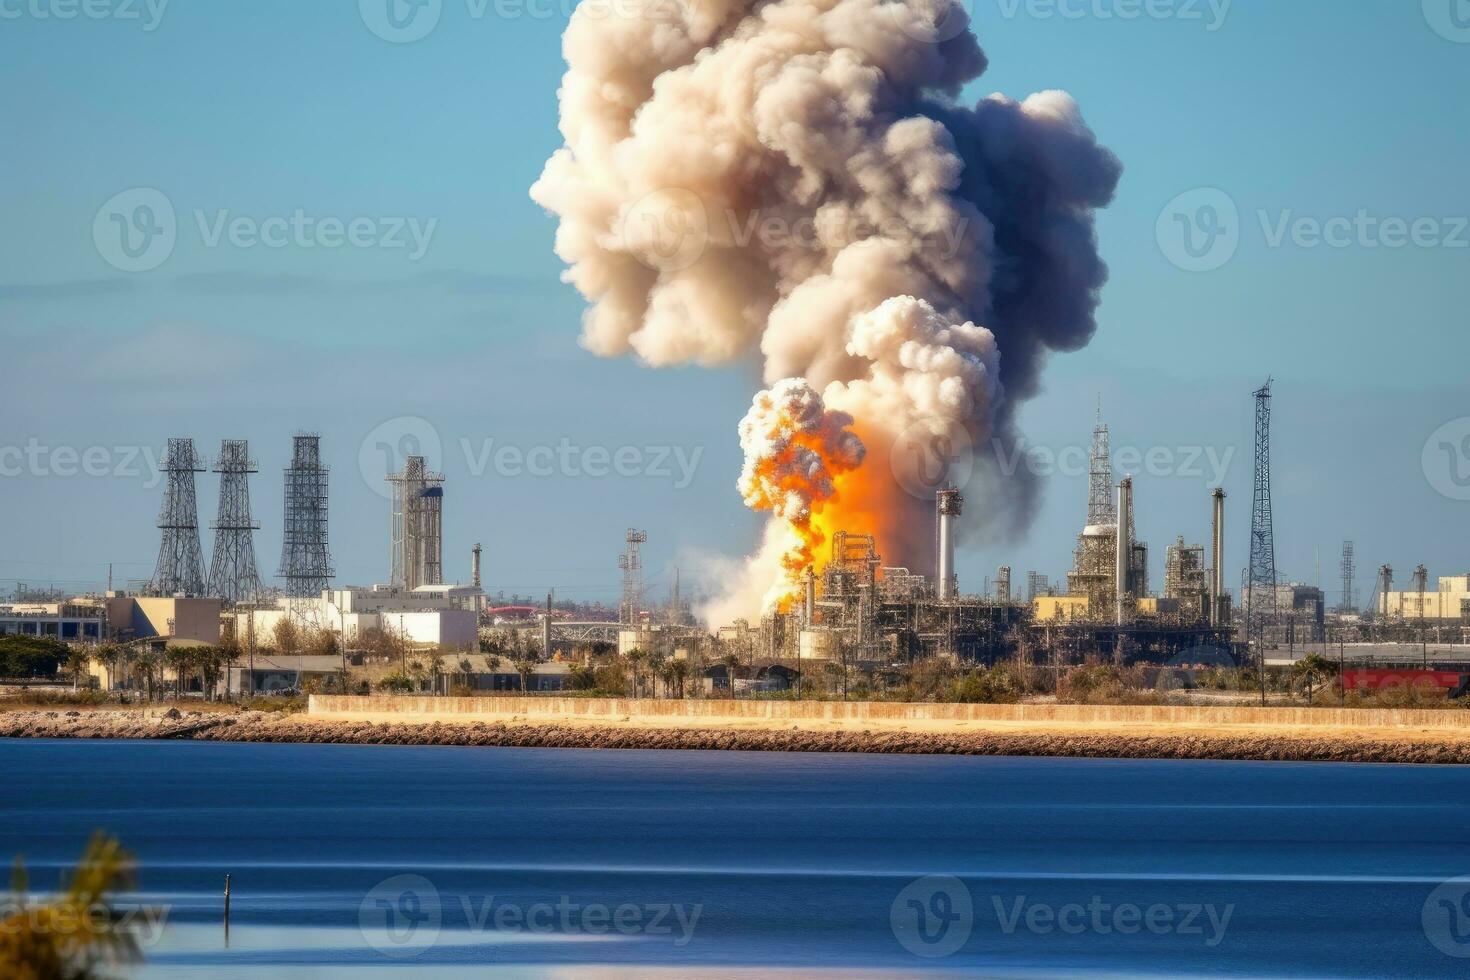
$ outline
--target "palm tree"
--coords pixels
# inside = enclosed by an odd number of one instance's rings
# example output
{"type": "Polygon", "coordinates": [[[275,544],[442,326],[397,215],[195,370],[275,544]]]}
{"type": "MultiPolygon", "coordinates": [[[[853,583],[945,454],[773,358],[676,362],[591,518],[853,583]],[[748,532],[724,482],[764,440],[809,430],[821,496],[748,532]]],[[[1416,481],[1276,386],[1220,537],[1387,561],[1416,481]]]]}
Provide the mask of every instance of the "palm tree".
{"type": "Polygon", "coordinates": [[[193,648],[178,646],[166,648],[164,654],[164,663],[174,671],[174,693],[176,700],[182,696],[184,678],[192,669],[195,659],[195,654],[193,648]]]}
{"type": "Polygon", "coordinates": [[[689,665],[686,660],[676,659],[669,663],[668,670],[672,681],[676,687],[676,697],[683,699],[685,692],[684,684],[689,671],[689,665]]]}
{"type": "Polygon", "coordinates": [[[136,669],[139,653],[135,646],[123,646],[119,652],[118,662],[125,679],[125,683],[130,687],[136,689],[134,674],[136,669]]]}
{"type": "Polygon", "coordinates": [[[655,650],[649,653],[648,660],[650,671],[650,683],[653,689],[653,695],[656,699],[658,694],[656,681],[661,674],[667,656],[664,652],[655,650]]]}
{"type": "Polygon", "coordinates": [[[145,649],[136,653],[133,659],[133,663],[146,686],[146,697],[148,701],[154,700],[156,676],[160,660],[159,655],[151,649],[145,649]]]}
{"type": "Polygon", "coordinates": [[[86,672],[87,667],[92,655],[83,647],[72,647],[68,651],[65,663],[65,668],[72,678],[74,692],[79,688],[81,675],[86,672]]]}
{"type": "Polygon", "coordinates": [[[735,684],[736,676],[736,672],[740,665],[740,661],[738,655],[732,652],[724,656],[721,661],[726,668],[730,695],[732,699],[736,698],[736,689],[735,684]]]}
{"type": "Polygon", "coordinates": [[[1326,659],[1321,654],[1313,652],[1294,664],[1290,670],[1293,683],[1304,686],[1307,700],[1310,704],[1315,687],[1337,671],[1336,665],[1326,659]]]}
{"type": "Polygon", "coordinates": [[[626,658],[630,665],[633,680],[632,689],[632,696],[636,699],[640,692],[640,679],[639,666],[647,657],[646,651],[636,648],[631,650],[626,654],[626,658]]]}
{"type": "Polygon", "coordinates": [[[106,676],[107,680],[105,690],[109,689],[114,686],[116,678],[115,674],[122,652],[118,647],[111,645],[102,645],[93,652],[93,660],[106,670],[106,676]]]}

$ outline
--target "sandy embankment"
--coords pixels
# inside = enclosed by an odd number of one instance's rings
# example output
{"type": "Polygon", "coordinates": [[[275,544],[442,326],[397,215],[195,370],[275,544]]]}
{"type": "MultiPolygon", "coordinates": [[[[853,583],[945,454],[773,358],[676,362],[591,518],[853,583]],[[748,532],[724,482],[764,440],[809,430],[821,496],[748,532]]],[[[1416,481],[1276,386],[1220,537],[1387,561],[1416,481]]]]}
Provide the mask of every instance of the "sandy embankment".
{"type": "Polygon", "coordinates": [[[527,721],[402,721],[342,720],[246,711],[167,712],[156,708],[123,710],[36,709],[0,711],[0,738],[173,739],[221,741],[590,748],[845,752],[936,754],[1470,764],[1470,729],[1409,727],[1145,725],[1103,724],[925,723],[901,727],[890,725],[853,729],[849,723],[655,727],[648,724],[527,721]]]}

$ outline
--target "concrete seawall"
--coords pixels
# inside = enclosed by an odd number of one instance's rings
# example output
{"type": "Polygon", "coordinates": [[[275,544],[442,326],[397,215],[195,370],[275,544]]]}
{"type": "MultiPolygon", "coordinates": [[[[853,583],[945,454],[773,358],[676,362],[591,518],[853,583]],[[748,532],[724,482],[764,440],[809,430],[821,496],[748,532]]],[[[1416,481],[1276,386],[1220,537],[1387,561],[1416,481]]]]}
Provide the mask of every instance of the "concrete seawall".
{"type": "Polygon", "coordinates": [[[951,704],[872,702],[611,699],[548,697],[457,697],[312,695],[307,713],[313,718],[387,722],[492,723],[498,722],[716,728],[860,728],[929,731],[978,727],[1086,728],[1092,726],[1403,729],[1470,732],[1470,711],[1422,709],[1376,709],[951,704]]]}

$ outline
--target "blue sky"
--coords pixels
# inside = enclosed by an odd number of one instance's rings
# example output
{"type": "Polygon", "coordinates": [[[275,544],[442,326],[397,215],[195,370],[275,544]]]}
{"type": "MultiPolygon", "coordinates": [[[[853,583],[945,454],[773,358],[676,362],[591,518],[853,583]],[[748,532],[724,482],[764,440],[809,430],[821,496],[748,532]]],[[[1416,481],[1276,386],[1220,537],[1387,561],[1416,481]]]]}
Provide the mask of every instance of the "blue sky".
{"type": "MultiPolygon", "coordinates": [[[[433,431],[447,476],[446,573],[467,579],[470,544],[484,542],[489,587],[615,601],[623,529],[647,528],[649,580],[661,592],[675,563],[693,575],[715,555],[741,555],[758,527],[733,490],[740,463],[734,430],[757,380],[755,369],[649,371],[627,360],[598,360],[576,346],[581,299],[560,281],[551,221],[526,195],[545,158],[558,144],[555,97],[569,0],[444,0],[437,28],[416,43],[391,44],[372,33],[353,2],[167,3],[152,30],[148,5],[97,2],[103,18],[58,19],[66,0],[0,2],[0,338],[6,352],[0,447],[36,447],[45,463],[5,469],[0,579],[94,585],[114,560],[120,581],[151,572],[160,489],[126,465],[127,449],[190,434],[211,454],[221,438],[249,438],[263,470],[253,483],[259,565],[273,573],[280,554],[281,476],[293,431],[318,430],[334,469],[332,547],[344,582],[386,578],[388,510],[366,442],[433,431]],[[159,191],[177,214],[177,242],[158,267],[124,272],[96,244],[93,221],[108,200],[139,187],[159,191]],[[536,476],[481,462],[499,447],[636,448],[638,476],[536,476]],[[369,240],[405,247],[304,247],[288,233],[281,248],[230,238],[220,222],[294,215],[316,220],[372,219],[369,240]],[[104,475],[73,474],[57,448],[105,450],[104,475]],[[430,232],[420,256],[407,229],[430,232]]],[[[1468,415],[1466,309],[1470,307],[1470,126],[1470,33],[1433,0],[1158,2],[1160,16],[1123,19],[1129,0],[974,0],[976,27],[992,67],[966,97],[1067,88],[1126,170],[1116,203],[1100,217],[1101,249],[1112,270],[1093,345],[1052,361],[1045,390],[1021,415],[1030,442],[1054,451],[1086,445],[1098,394],[1118,446],[1167,449],[1171,461],[1137,478],[1138,530],[1155,547],[1155,585],[1174,535],[1206,540],[1212,451],[1231,494],[1230,567],[1243,565],[1250,489],[1251,390],[1276,377],[1275,477],[1278,563],[1283,575],[1336,588],[1341,540],[1356,538],[1366,599],[1371,566],[1428,564],[1433,575],[1467,570],[1466,504],[1449,468],[1470,458],[1423,450],[1432,433],[1468,415]],[[1200,188],[1218,189],[1235,209],[1235,252],[1217,268],[1192,273],[1171,262],[1169,205],[1181,198],[1194,215],[1200,188]],[[1334,247],[1314,240],[1312,223],[1363,216],[1375,223],[1334,247]],[[1418,226],[1420,240],[1395,247],[1384,218],[1418,226]]],[[[958,570],[973,590],[1002,563],[1061,577],[1086,506],[1084,476],[1051,476],[1040,521],[1007,548],[966,549],[958,570]]],[[[215,479],[200,479],[201,522],[213,517],[215,479]]]]}

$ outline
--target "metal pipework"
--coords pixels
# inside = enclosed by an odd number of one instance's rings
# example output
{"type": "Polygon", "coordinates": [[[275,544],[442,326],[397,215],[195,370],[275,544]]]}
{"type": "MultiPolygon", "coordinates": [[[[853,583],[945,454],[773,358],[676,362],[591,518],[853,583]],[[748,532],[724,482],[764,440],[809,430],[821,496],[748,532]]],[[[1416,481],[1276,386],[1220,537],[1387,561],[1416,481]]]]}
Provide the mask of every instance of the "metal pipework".
{"type": "Polygon", "coordinates": [[[1132,546],[1129,530],[1131,522],[1132,490],[1131,478],[1126,478],[1118,484],[1117,529],[1116,533],[1115,604],[1115,618],[1118,625],[1125,625],[1128,594],[1128,575],[1132,546]]]}
{"type": "Polygon", "coordinates": [[[940,600],[953,599],[957,592],[957,583],[954,568],[954,519],[962,514],[963,498],[958,489],[948,488],[938,492],[936,500],[938,543],[937,595],[940,600]]]}
{"type": "Polygon", "coordinates": [[[804,622],[808,626],[813,624],[815,616],[816,598],[815,575],[813,569],[807,568],[805,575],[805,597],[804,622]]]}
{"type": "Polygon", "coordinates": [[[1007,604],[1011,603],[1012,583],[1012,570],[1010,566],[1001,566],[998,571],[997,580],[997,602],[1001,604],[1007,604]]]}

